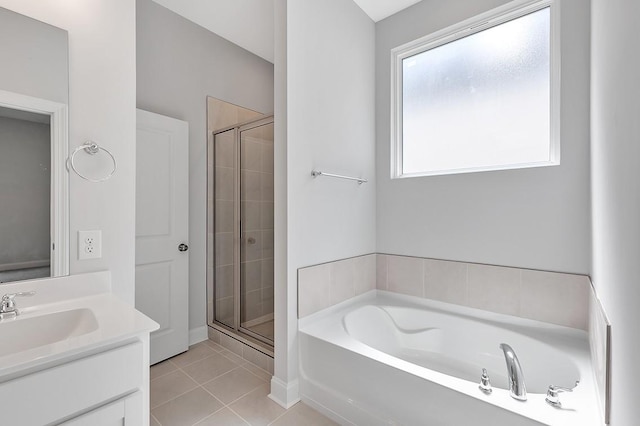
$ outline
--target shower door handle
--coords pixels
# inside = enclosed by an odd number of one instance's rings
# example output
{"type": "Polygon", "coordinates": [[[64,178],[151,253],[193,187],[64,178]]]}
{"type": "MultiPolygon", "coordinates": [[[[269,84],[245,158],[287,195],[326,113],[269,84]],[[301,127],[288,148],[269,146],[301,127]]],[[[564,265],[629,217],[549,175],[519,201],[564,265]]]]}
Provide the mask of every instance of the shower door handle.
{"type": "Polygon", "coordinates": [[[186,252],[189,248],[187,244],[181,243],[180,245],[179,243],[178,250],[181,252],[186,252]]]}

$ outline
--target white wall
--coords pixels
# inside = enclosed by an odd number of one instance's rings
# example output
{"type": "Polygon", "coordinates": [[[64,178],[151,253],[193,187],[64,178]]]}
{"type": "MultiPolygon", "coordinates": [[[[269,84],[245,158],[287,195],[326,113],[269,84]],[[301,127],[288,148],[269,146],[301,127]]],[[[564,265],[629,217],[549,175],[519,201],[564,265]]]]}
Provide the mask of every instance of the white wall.
{"type": "Polygon", "coordinates": [[[263,113],[271,113],[273,109],[273,65],[150,0],[137,0],[137,107],[143,109],[189,122],[189,315],[189,328],[193,330],[206,325],[206,222],[207,172],[206,168],[207,128],[207,95],[263,113]]]}
{"type": "MultiPolygon", "coordinates": [[[[286,7],[286,69],[276,74],[276,81],[286,74],[286,131],[278,127],[284,110],[276,108],[276,203],[282,202],[283,180],[278,161],[282,158],[284,149],[278,146],[286,133],[287,262],[286,280],[280,275],[282,264],[276,266],[276,331],[275,377],[285,383],[291,384],[297,377],[297,356],[296,339],[297,269],[304,266],[375,252],[374,101],[374,23],[354,2],[342,0],[311,0],[306,2],[288,1],[286,7]],[[309,173],[315,168],[328,172],[369,178],[370,182],[361,186],[354,182],[321,177],[313,179],[309,173]]],[[[279,210],[276,214],[276,232],[281,238],[283,219],[283,212],[279,210]]],[[[276,46],[276,69],[283,57],[278,54],[280,47],[276,46]]],[[[279,245],[276,241],[276,251],[280,254],[279,245]]]]}
{"type": "Polygon", "coordinates": [[[31,0],[0,0],[0,6],[69,31],[69,77],[70,151],[88,139],[96,140],[110,150],[118,161],[118,172],[108,181],[97,184],[82,180],[73,173],[70,177],[70,214],[71,254],[70,269],[72,274],[108,269],[112,271],[113,292],[128,303],[134,303],[135,207],[135,7],[134,0],[65,0],[53,1],[31,0]],[[77,230],[101,229],[103,238],[102,259],[77,261],[77,230]]]}
{"type": "Polygon", "coordinates": [[[589,131],[589,8],[584,0],[562,0],[562,55],[561,166],[390,180],[390,72],[391,64],[390,49],[506,3],[506,0],[425,0],[376,24],[376,119],[378,196],[377,201],[377,252],[576,273],[588,273],[590,262],[589,131]]]}
{"type": "Polygon", "coordinates": [[[68,104],[68,36],[67,32],[55,27],[5,9],[0,9],[0,48],[3,60],[0,69],[0,89],[61,103],[68,104]]]}
{"type": "Polygon", "coordinates": [[[640,57],[637,44],[637,18],[640,14],[640,3],[636,0],[592,0],[592,61],[591,102],[593,229],[593,283],[612,324],[611,348],[612,366],[611,426],[623,426],[637,424],[640,417],[640,407],[637,402],[640,367],[637,359],[640,337],[637,328],[640,323],[640,282],[640,168],[637,163],[640,156],[640,90],[637,82],[640,71],[640,57]]]}

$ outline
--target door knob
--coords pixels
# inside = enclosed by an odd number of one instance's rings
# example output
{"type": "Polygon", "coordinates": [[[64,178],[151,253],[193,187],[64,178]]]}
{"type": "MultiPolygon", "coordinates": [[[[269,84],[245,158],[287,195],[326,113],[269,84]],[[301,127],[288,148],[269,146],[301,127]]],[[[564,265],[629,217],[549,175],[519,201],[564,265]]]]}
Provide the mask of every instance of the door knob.
{"type": "Polygon", "coordinates": [[[180,245],[179,243],[178,249],[180,252],[184,252],[188,250],[188,248],[189,248],[187,244],[181,243],[180,245]]]}

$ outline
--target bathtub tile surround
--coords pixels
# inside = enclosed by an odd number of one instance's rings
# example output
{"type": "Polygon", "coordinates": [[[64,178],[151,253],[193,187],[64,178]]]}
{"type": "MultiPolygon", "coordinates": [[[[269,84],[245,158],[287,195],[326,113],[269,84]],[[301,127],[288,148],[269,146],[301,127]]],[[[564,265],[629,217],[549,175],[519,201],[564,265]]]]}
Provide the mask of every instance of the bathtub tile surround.
{"type": "Polygon", "coordinates": [[[444,261],[429,259],[425,259],[423,263],[424,265],[424,297],[445,302],[466,305],[468,302],[468,294],[467,271],[466,265],[459,262],[444,261]]]}
{"type": "Polygon", "coordinates": [[[387,257],[387,284],[386,286],[389,291],[415,296],[424,297],[423,286],[423,274],[424,266],[423,261],[415,258],[396,256],[391,257],[387,257]]]}
{"type": "Polygon", "coordinates": [[[299,269],[299,318],[303,317],[362,293],[370,287],[370,278],[356,279],[355,283],[364,283],[362,288],[355,289],[349,284],[349,276],[362,277],[368,274],[375,274],[376,288],[490,311],[518,316],[586,330],[587,324],[589,285],[588,277],[577,275],[439,260],[413,257],[379,254],[365,256],[299,269]]]}
{"type": "Polygon", "coordinates": [[[611,333],[611,325],[600,301],[597,296],[592,286],[589,293],[589,323],[588,328],[591,357],[599,400],[601,411],[604,415],[606,424],[609,424],[610,406],[610,396],[611,388],[610,377],[611,355],[610,351],[611,333]]]}
{"type": "Polygon", "coordinates": [[[590,282],[588,276],[424,258],[383,254],[372,254],[299,269],[298,273],[299,299],[299,319],[363,293],[373,288],[475,308],[497,313],[506,314],[584,330],[588,329],[590,282]]]}
{"type": "Polygon", "coordinates": [[[521,317],[579,329],[587,331],[588,321],[588,299],[591,285],[587,276],[515,268],[412,257],[378,254],[377,270],[384,275],[377,277],[377,289],[386,290],[475,308],[493,312],[521,317]],[[415,278],[419,270],[423,271],[420,280],[415,278]]]}
{"type": "Polygon", "coordinates": [[[366,255],[299,269],[298,274],[298,317],[301,318],[376,288],[376,254],[366,255]]]}

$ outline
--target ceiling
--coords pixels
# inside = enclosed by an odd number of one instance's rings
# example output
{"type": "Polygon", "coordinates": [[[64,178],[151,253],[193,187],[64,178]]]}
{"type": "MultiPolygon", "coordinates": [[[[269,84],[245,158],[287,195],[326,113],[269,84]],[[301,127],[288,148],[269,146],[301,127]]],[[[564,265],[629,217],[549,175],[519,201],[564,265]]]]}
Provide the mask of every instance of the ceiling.
{"type": "MultiPolygon", "coordinates": [[[[153,0],[157,3],[251,52],[270,62],[274,62],[274,48],[273,41],[274,35],[273,0],[153,0]]],[[[422,0],[353,0],[375,23],[422,0]]]]}

